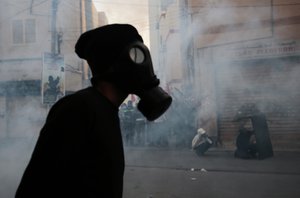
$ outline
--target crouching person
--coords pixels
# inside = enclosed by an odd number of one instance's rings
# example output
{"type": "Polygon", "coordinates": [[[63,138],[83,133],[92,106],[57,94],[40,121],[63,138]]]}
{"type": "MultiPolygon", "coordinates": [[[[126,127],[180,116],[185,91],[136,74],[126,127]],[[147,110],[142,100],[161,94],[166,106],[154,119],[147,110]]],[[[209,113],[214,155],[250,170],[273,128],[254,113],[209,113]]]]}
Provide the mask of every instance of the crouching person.
{"type": "Polygon", "coordinates": [[[199,128],[195,137],[193,138],[192,143],[192,148],[196,153],[199,156],[203,156],[206,151],[211,147],[213,143],[212,139],[208,136],[206,132],[203,128],[199,128]]]}

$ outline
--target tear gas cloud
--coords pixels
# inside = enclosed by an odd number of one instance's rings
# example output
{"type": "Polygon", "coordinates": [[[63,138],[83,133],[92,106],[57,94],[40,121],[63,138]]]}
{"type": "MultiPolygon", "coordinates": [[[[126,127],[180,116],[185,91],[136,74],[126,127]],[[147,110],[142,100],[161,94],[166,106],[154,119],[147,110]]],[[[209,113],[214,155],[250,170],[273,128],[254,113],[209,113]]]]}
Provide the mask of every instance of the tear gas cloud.
{"type": "MultiPolygon", "coordinates": [[[[121,118],[125,147],[146,146],[190,149],[192,139],[196,133],[197,128],[207,123],[210,118],[217,115],[220,111],[231,106],[226,115],[230,120],[244,103],[255,103],[259,109],[279,122],[277,118],[293,116],[299,114],[300,109],[295,107],[298,102],[300,85],[297,79],[300,74],[299,61],[284,57],[275,61],[262,59],[259,55],[256,56],[258,60],[247,59],[247,52],[254,53],[261,49],[261,46],[272,45],[274,34],[271,20],[272,14],[271,4],[263,3],[253,7],[246,5],[242,8],[225,2],[229,1],[206,1],[206,3],[195,6],[189,11],[188,16],[182,13],[180,21],[188,20],[189,30],[183,28],[178,32],[187,32],[180,37],[180,43],[185,43],[179,53],[178,46],[167,43],[168,57],[162,57],[172,61],[166,63],[174,63],[178,54],[183,53],[192,56],[185,56],[181,63],[193,63],[187,67],[193,72],[186,72],[189,76],[183,75],[182,82],[187,82],[193,79],[193,84],[171,87],[171,91],[174,101],[167,113],[154,122],[149,123],[137,112],[131,117],[129,129],[124,126],[125,121],[121,118]],[[243,101],[238,98],[241,92],[245,95],[243,101]],[[232,103],[228,104],[228,100],[222,99],[232,97],[232,103]],[[262,72],[254,73],[251,67],[262,72]],[[273,83],[265,83],[267,79],[273,83]],[[189,59],[196,57],[194,62],[189,59]]],[[[1,159],[0,176],[2,183],[0,190],[0,197],[12,197],[29,159],[40,129],[44,123],[49,107],[41,104],[40,95],[28,96],[19,93],[20,89],[15,87],[9,88],[10,75],[2,76],[6,81],[1,80],[0,97],[0,155],[1,159]],[[10,90],[10,95],[5,95],[4,88],[10,90]]],[[[82,85],[77,79],[81,79],[82,65],[73,52],[74,44],[80,33],[79,29],[75,27],[63,28],[71,19],[69,13],[59,12],[57,20],[58,28],[63,34],[62,50],[68,51],[66,58],[67,77],[78,75],[65,86],[71,86],[73,90],[79,89],[82,85]]],[[[12,75],[18,75],[10,80],[15,81],[29,80],[33,75],[28,74],[27,68],[3,68],[10,63],[22,63],[29,60],[20,61],[16,59],[5,62],[15,52],[25,58],[27,53],[32,57],[38,57],[33,49],[27,50],[24,46],[15,45],[8,50],[7,57],[2,56],[7,49],[3,44],[0,48],[1,72],[7,71],[12,75]]],[[[12,12],[11,9],[1,10],[0,29],[12,19],[17,13],[18,19],[23,19],[24,8],[15,1],[1,1],[0,7],[15,8],[17,12],[12,12]]],[[[36,6],[25,5],[26,12],[32,11],[33,15],[50,19],[51,12],[48,6],[42,7],[46,1],[34,1],[36,6]]],[[[79,10],[71,1],[60,1],[60,4],[75,12],[79,10]]],[[[49,35],[49,26],[40,25],[36,28],[49,35]]],[[[43,51],[50,51],[49,40],[45,40],[37,46],[47,46],[43,51]]],[[[9,38],[10,31],[4,31],[5,35],[0,34],[0,39],[9,38]]],[[[39,78],[42,72],[39,68],[33,76],[39,78]]],[[[163,78],[169,78],[170,74],[158,74],[163,78]]],[[[287,42],[280,44],[283,48],[291,45],[287,42]]],[[[218,133],[207,130],[208,134],[214,136],[218,133]]],[[[36,35],[38,39],[44,35],[36,35]]],[[[166,64],[166,69],[172,66],[166,64]]]]}
{"type": "MultiPolygon", "coordinates": [[[[299,59],[293,58],[299,50],[296,33],[291,29],[286,32],[280,27],[278,17],[283,12],[288,12],[285,4],[278,2],[274,6],[271,1],[252,2],[247,1],[238,3],[231,1],[209,1],[204,2],[199,1],[193,1],[198,2],[191,6],[187,14],[183,12],[181,21],[185,24],[189,24],[188,29],[184,26],[179,32],[183,33],[180,38],[183,48],[182,54],[186,54],[182,61],[183,67],[187,67],[183,80],[187,85],[176,87],[171,91],[175,99],[172,109],[177,109],[181,113],[174,113],[171,109],[166,117],[177,120],[175,127],[173,122],[165,122],[170,124],[169,129],[175,128],[184,134],[176,136],[190,139],[188,133],[196,134],[195,128],[202,127],[207,127],[208,133],[213,136],[217,135],[216,127],[217,123],[210,123],[206,126],[208,120],[218,117],[220,121],[229,125],[228,129],[220,129],[224,132],[232,130],[237,131],[237,123],[232,122],[235,115],[243,105],[255,104],[259,110],[266,114],[269,120],[270,130],[275,133],[280,132],[275,127],[281,124],[288,128],[288,120],[292,120],[293,124],[299,127],[297,120],[300,111],[297,99],[300,87],[296,76],[300,75],[299,59]],[[189,118],[188,124],[192,127],[193,131],[183,124],[187,121],[179,117],[189,118]],[[195,109],[196,113],[191,111],[191,105],[195,109]],[[288,33],[289,39],[283,35],[288,33]],[[195,58],[192,64],[190,58],[195,58]],[[193,82],[189,84],[191,78],[193,82]],[[177,95],[182,95],[181,99],[177,95]]],[[[166,43],[168,55],[175,54],[178,49],[174,43],[166,43]]],[[[168,59],[177,60],[175,56],[168,59]]],[[[189,141],[183,139],[178,142],[189,141]]],[[[168,9],[165,13],[168,17],[168,9]]],[[[165,67],[173,67],[172,64],[165,67]]],[[[296,130],[296,127],[288,130],[296,130]]]]}
{"type": "MultiPolygon", "coordinates": [[[[178,31],[173,30],[169,32],[174,33],[178,32],[183,34],[177,37],[171,34],[158,40],[162,41],[160,49],[165,49],[165,53],[161,53],[159,62],[163,63],[163,69],[156,69],[162,82],[182,78],[179,83],[173,83],[169,88],[174,100],[172,106],[165,115],[155,122],[148,124],[146,139],[143,143],[139,142],[133,134],[132,138],[137,144],[167,147],[190,148],[192,138],[195,136],[197,128],[204,127],[210,136],[218,136],[216,121],[210,121],[218,118],[229,128],[221,129],[225,132],[238,131],[238,123],[233,122],[235,115],[243,106],[254,104],[262,112],[266,114],[269,122],[270,131],[275,133],[279,132],[276,126],[285,125],[291,120],[295,125],[300,127],[296,117],[300,111],[297,99],[300,87],[297,77],[300,73],[299,60],[293,58],[294,53],[289,53],[289,51],[299,52],[296,34],[289,32],[290,38],[284,37],[276,20],[280,11],[284,10],[286,5],[279,3],[272,5],[272,1],[250,2],[210,1],[197,1],[186,13],[180,13],[181,18],[177,20],[176,15],[172,15],[173,9],[167,9],[162,11],[160,16],[156,16],[155,22],[150,17],[150,23],[156,23],[157,28],[163,31],[168,27],[174,27],[165,23],[181,23],[189,26],[181,25],[178,31]],[[185,70],[184,74],[177,74],[178,56],[182,59],[180,63],[185,70]],[[160,74],[160,70],[167,73],[160,74]]],[[[234,146],[234,138],[229,146],[234,146]]],[[[171,85],[166,82],[166,86],[171,85]]]]}

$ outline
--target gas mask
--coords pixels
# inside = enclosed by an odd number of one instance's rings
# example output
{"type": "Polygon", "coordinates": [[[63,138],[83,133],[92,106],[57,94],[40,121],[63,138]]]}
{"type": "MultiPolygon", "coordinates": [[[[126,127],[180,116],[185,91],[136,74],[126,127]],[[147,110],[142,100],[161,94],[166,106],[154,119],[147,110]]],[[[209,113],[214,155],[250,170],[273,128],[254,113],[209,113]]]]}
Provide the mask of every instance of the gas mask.
{"type": "Polygon", "coordinates": [[[140,41],[136,41],[131,43],[126,47],[124,49],[104,78],[109,81],[110,81],[122,90],[127,93],[134,94],[139,96],[140,100],[138,104],[138,109],[149,121],[153,121],[159,117],[168,109],[171,104],[172,100],[171,96],[162,89],[159,85],[159,80],[154,73],[151,57],[150,53],[147,47],[140,41]]]}

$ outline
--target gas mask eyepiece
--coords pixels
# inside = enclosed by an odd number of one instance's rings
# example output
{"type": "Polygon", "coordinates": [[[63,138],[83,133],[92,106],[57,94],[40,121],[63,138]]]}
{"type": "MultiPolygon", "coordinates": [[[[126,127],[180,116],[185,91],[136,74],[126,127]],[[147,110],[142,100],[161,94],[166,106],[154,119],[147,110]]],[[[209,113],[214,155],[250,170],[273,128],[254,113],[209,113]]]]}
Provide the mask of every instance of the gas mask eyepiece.
{"type": "Polygon", "coordinates": [[[132,61],[137,64],[140,64],[144,62],[146,58],[144,53],[141,48],[135,46],[129,49],[129,56],[132,61]]]}

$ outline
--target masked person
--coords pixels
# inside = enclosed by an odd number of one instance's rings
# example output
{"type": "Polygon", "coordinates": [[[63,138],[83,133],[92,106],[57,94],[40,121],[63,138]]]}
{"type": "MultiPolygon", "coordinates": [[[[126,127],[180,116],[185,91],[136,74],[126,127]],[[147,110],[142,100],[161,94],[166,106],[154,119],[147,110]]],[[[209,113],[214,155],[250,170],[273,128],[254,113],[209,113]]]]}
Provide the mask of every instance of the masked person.
{"type": "Polygon", "coordinates": [[[159,85],[159,81],[154,74],[149,50],[143,43],[142,38],[133,26],[126,24],[111,24],[82,33],[74,49],[79,57],[87,60],[93,75],[92,86],[60,99],[51,109],[47,117],[46,122],[41,131],[34,150],[16,193],[16,198],[61,198],[72,198],[76,197],[85,198],[97,197],[110,198],[122,198],[124,165],[124,155],[118,113],[119,107],[129,94],[137,94],[140,98],[138,108],[147,119],[151,121],[156,119],[166,111],[171,103],[171,98],[159,85]]]}

